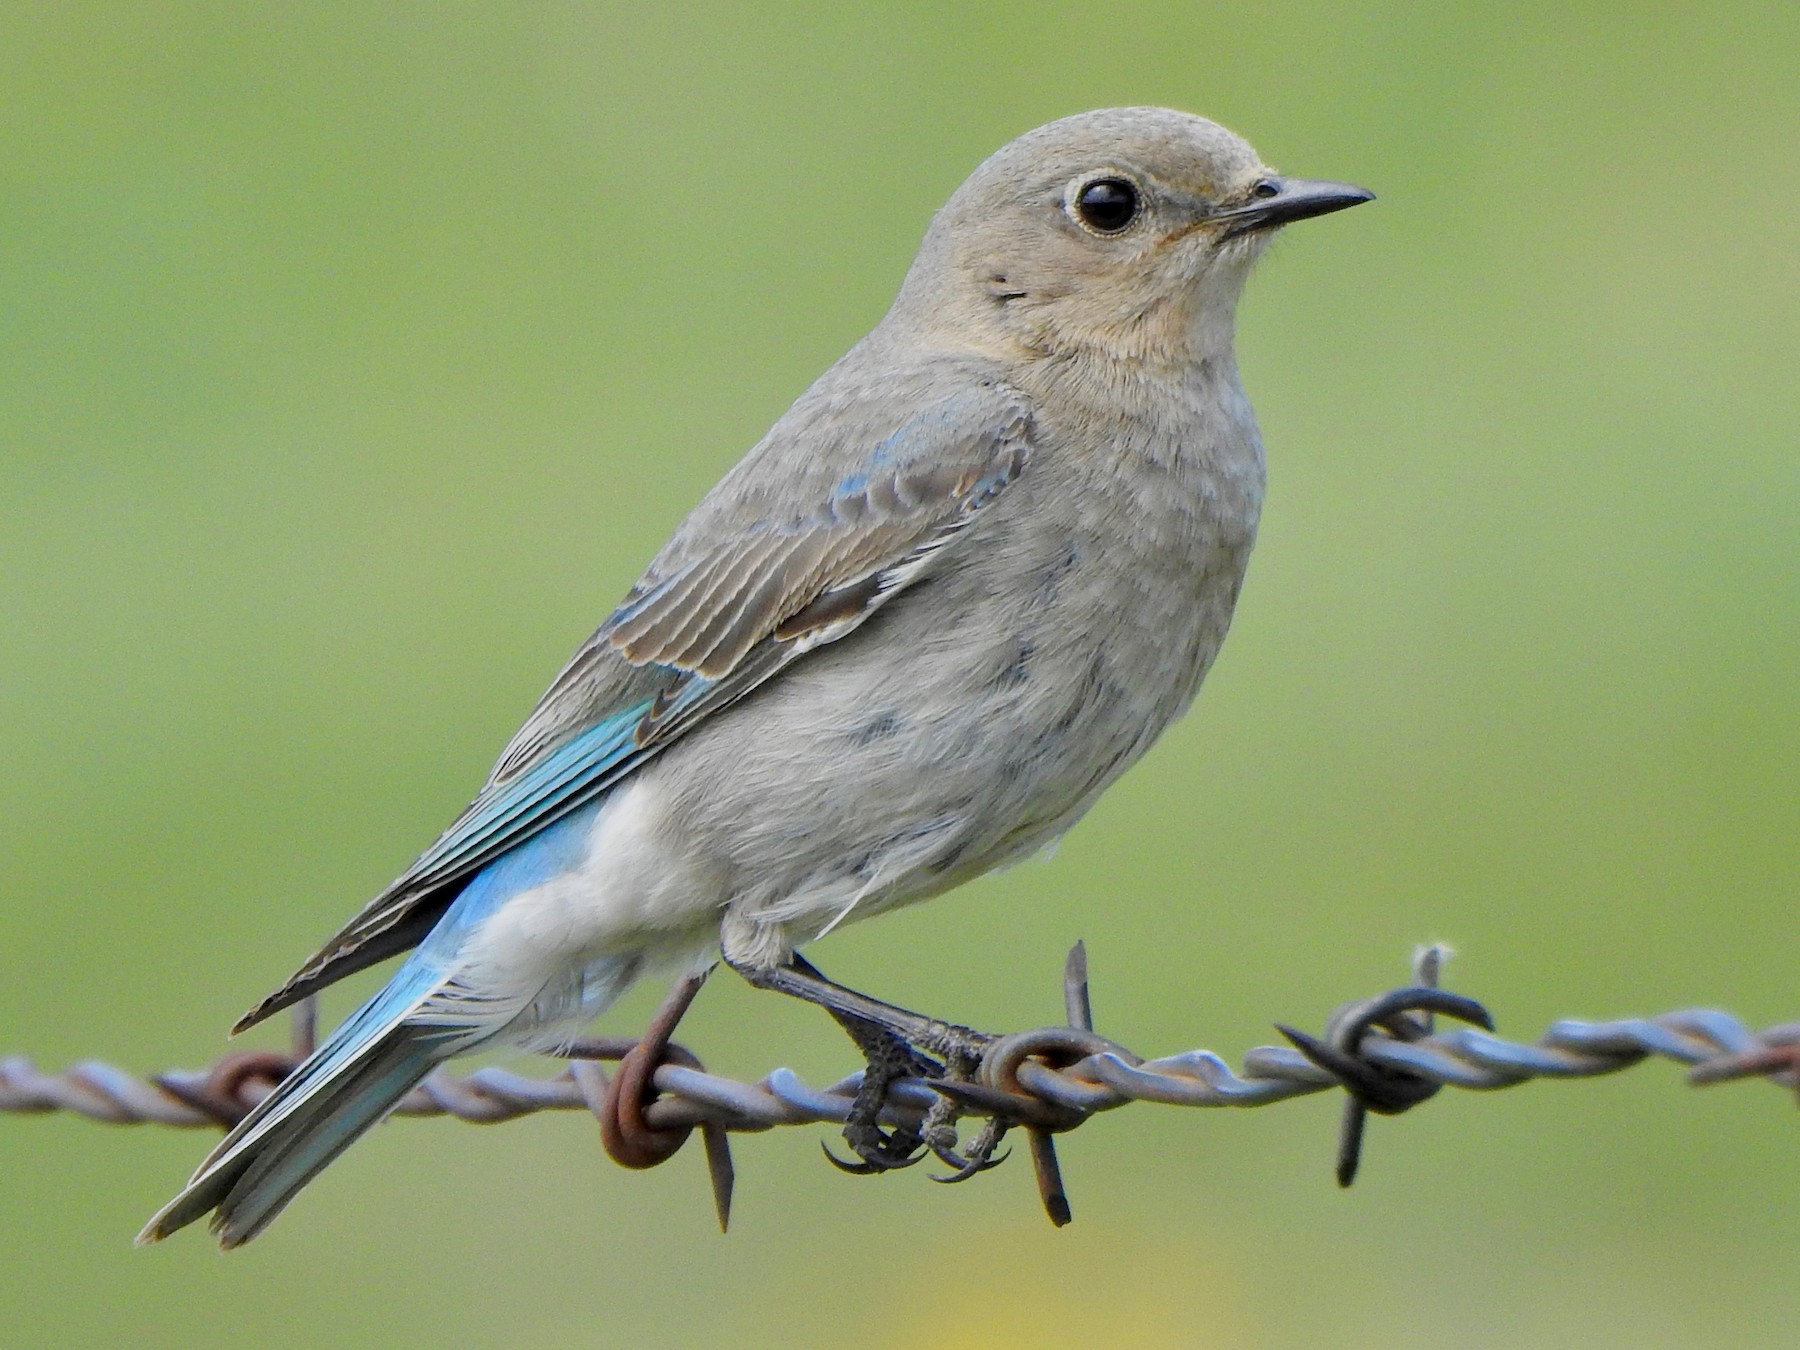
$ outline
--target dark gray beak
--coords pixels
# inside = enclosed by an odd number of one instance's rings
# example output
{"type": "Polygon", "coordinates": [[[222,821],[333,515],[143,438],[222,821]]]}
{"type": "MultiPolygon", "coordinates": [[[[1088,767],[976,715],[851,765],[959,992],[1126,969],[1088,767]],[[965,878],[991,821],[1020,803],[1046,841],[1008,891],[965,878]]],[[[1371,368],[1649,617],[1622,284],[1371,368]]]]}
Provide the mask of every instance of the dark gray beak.
{"type": "Polygon", "coordinates": [[[1214,218],[1232,221],[1226,237],[1266,228],[1271,228],[1345,209],[1372,200],[1375,194],[1364,188],[1342,182],[1271,176],[1258,182],[1248,205],[1222,213],[1214,218]]]}

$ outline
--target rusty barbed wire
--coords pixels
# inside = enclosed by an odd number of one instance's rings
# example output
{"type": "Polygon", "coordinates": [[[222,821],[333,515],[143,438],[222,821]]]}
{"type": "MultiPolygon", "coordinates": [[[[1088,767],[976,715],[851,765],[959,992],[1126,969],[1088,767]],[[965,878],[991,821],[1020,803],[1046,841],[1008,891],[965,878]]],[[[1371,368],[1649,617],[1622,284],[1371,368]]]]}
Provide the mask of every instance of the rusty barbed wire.
{"type": "MultiPolygon", "coordinates": [[[[1339,1007],[1320,1038],[1279,1026],[1293,1047],[1264,1045],[1245,1052],[1238,1071],[1212,1050],[1195,1049],[1149,1060],[1093,1032],[1084,947],[1071,950],[1063,981],[1069,1024],[994,1037],[972,1077],[898,1080],[891,1089],[881,1120],[928,1138],[960,1117],[986,1118],[989,1146],[1011,1126],[1027,1130],[1042,1199],[1053,1223],[1070,1221],[1052,1137],[1133,1101],[1192,1107],[1258,1107],[1340,1088],[1349,1094],[1337,1154],[1340,1184],[1354,1178],[1366,1111],[1398,1115],[1446,1087],[1489,1092],[1541,1079],[1580,1079],[1607,1075],[1659,1057],[1684,1065],[1693,1086],[1757,1077],[1800,1092],[1800,1020],[1755,1031],[1727,1012],[1699,1008],[1611,1021],[1559,1020],[1532,1043],[1495,1035],[1480,1004],[1436,987],[1444,949],[1425,947],[1414,956],[1414,984],[1339,1007]],[[1478,1024],[1435,1030],[1433,1013],[1478,1024]]],[[[532,1077],[489,1065],[460,1076],[439,1068],[400,1103],[397,1116],[446,1116],[487,1125],[545,1111],[586,1110],[598,1117],[607,1154],[627,1167],[653,1167],[673,1156],[695,1129],[702,1131],[721,1227],[728,1219],[733,1173],[726,1135],[786,1126],[845,1123],[863,1075],[855,1072],[821,1089],[780,1067],[753,1084],[715,1075],[669,1036],[702,982],[692,977],[677,984],[643,1038],[589,1038],[568,1047],[566,1068],[553,1077],[532,1077]],[[618,1070],[608,1075],[599,1062],[618,1061],[618,1070]]],[[[141,1077],[99,1060],[83,1060],[58,1073],[43,1073],[25,1055],[0,1059],[0,1113],[70,1112],[111,1124],[228,1128],[251,1109],[313,1048],[315,1013],[310,1001],[296,1010],[293,1049],[234,1051],[209,1068],[141,1077]]],[[[943,1180],[962,1180],[993,1164],[987,1161],[943,1180]]]]}

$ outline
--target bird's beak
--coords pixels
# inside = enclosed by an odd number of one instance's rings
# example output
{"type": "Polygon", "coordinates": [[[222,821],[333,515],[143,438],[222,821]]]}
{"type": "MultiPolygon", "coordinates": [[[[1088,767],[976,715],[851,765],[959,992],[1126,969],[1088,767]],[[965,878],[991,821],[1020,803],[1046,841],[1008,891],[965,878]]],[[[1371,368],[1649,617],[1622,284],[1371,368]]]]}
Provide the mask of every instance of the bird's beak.
{"type": "Polygon", "coordinates": [[[1372,200],[1375,195],[1367,189],[1347,183],[1276,176],[1271,175],[1259,182],[1256,198],[1249,204],[1212,218],[1230,222],[1227,237],[1265,228],[1273,228],[1300,220],[1341,210],[1372,200]]]}

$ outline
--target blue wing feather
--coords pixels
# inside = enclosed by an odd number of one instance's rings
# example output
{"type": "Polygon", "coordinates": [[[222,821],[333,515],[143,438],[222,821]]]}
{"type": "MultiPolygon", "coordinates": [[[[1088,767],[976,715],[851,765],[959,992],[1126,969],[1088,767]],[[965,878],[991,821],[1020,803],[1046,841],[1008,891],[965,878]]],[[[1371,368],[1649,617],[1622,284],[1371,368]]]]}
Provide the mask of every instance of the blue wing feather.
{"type": "Polygon", "coordinates": [[[408,871],[409,880],[463,873],[499,855],[548,822],[601,791],[617,777],[614,773],[642,750],[637,730],[655,702],[648,699],[601,721],[552,750],[523,774],[479,797],[471,807],[408,871]]]}

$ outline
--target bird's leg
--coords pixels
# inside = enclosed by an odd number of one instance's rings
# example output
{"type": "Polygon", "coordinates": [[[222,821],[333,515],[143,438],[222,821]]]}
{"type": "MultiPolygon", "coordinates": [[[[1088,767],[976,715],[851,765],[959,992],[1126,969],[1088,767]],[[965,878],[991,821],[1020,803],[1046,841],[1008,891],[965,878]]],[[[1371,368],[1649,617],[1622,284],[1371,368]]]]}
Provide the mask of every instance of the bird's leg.
{"type": "Polygon", "coordinates": [[[726,958],[727,963],[756,988],[774,990],[824,1007],[841,1021],[847,1017],[887,1032],[905,1046],[945,1060],[953,1070],[960,1064],[977,1066],[986,1048],[996,1037],[956,1024],[948,1023],[897,1007],[833,982],[796,954],[783,966],[761,968],[726,958]]]}
{"type": "Polygon", "coordinates": [[[796,954],[783,967],[761,968],[726,960],[754,987],[774,990],[824,1007],[846,1030],[866,1058],[865,1074],[845,1126],[845,1138],[863,1162],[841,1166],[863,1174],[884,1171],[916,1162],[919,1148],[927,1142],[942,1157],[949,1147],[941,1135],[950,1128],[949,1120],[940,1118],[949,1107],[934,1107],[922,1130],[882,1130],[878,1121],[892,1083],[903,1077],[970,1077],[992,1037],[969,1028],[932,1019],[870,997],[833,982],[796,954]]]}

